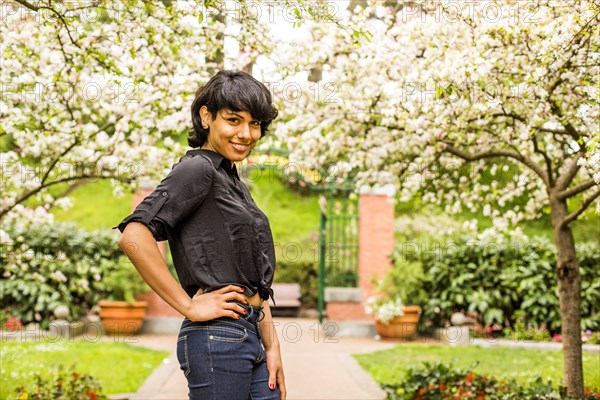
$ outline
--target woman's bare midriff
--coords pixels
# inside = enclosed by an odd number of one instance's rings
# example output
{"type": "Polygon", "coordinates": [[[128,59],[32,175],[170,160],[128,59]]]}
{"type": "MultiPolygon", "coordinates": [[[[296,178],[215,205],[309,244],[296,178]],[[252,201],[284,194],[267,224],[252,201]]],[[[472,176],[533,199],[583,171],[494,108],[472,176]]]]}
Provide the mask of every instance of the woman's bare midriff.
{"type": "Polygon", "coordinates": [[[248,300],[249,304],[258,307],[262,305],[262,298],[261,298],[259,293],[256,293],[256,294],[252,296],[248,296],[244,295],[248,300]]]}

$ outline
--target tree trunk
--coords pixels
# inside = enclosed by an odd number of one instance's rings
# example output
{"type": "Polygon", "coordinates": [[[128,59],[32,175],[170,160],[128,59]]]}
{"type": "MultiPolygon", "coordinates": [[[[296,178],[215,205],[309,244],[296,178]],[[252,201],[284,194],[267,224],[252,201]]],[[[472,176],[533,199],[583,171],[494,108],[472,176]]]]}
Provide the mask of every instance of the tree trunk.
{"type": "Polygon", "coordinates": [[[567,204],[565,199],[561,200],[551,196],[550,200],[552,221],[557,254],[556,255],[557,260],[556,269],[559,293],[560,311],[562,327],[563,349],[564,369],[564,382],[567,388],[567,395],[579,399],[583,398],[584,392],[582,357],[581,324],[581,278],[575,250],[575,245],[572,231],[569,225],[561,226],[561,222],[568,212],[567,204]]]}

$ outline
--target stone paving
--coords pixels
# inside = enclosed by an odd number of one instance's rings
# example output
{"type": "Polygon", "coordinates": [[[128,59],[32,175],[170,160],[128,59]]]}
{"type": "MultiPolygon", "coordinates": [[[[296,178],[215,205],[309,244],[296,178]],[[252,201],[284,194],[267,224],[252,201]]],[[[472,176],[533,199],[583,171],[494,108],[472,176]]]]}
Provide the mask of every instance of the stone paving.
{"type": "MultiPolygon", "coordinates": [[[[387,341],[378,341],[370,337],[338,337],[326,338],[315,319],[274,318],[274,320],[281,344],[283,361],[289,400],[379,400],[385,397],[384,393],[366,372],[360,367],[351,354],[364,353],[391,348],[398,343],[387,341]]],[[[158,367],[135,394],[121,396],[132,400],[187,400],[187,388],[186,381],[180,369],[175,356],[176,334],[151,335],[151,334],[137,336],[137,344],[153,348],[170,351],[171,355],[158,367]]]]}

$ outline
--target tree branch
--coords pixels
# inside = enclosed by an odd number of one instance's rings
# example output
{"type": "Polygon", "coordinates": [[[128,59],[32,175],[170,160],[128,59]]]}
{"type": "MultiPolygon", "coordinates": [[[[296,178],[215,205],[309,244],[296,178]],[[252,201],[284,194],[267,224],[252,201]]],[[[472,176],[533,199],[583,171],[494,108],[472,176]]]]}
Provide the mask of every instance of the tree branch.
{"type": "MultiPolygon", "coordinates": [[[[73,37],[69,28],[69,26],[63,15],[58,11],[51,7],[45,6],[35,6],[25,0],[13,0],[25,7],[37,12],[38,11],[43,9],[48,10],[57,16],[60,20],[66,31],[71,43],[75,46],[81,50],[85,50],[81,46],[73,37]]],[[[95,52],[93,48],[88,48],[85,52],[89,55],[99,64],[108,70],[111,70],[111,66],[99,57],[95,52]]]]}
{"type": "MultiPolygon", "coordinates": [[[[50,173],[54,167],[60,160],[63,157],[77,145],[80,143],[79,139],[76,137],[73,143],[63,150],[59,156],[53,161],[48,169],[44,175],[41,181],[42,184],[45,183],[50,173]]],[[[119,115],[114,122],[111,122],[102,127],[95,132],[89,135],[86,139],[91,139],[95,137],[99,133],[106,130],[111,126],[114,126],[118,121],[124,117],[124,115],[119,115]]]]}
{"type": "Polygon", "coordinates": [[[561,191],[556,194],[557,198],[562,199],[560,200],[565,199],[573,196],[594,186],[597,184],[594,179],[590,179],[571,189],[561,191]]]}
{"type": "Polygon", "coordinates": [[[16,2],[27,8],[37,12],[40,8],[30,3],[25,0],[13,0],[16,2]]]}
{"type": "Polygon", "coordinates": [[[114,179],[125,182],[130,182],[134,180],[134,178],[125,178],[121,176],[91,174],[87,175],[72,176],[54,181],[48,183],[40,186],[32,190],[22,194],[13,204],[7,207],[0,210],[0,219],[6,215],[9,212],[17,205],[44,189],[57,184],[70,181],[84,179],[92,178],[109,179],[114,179]]]}
{"type": "Polygon", "coordinates": [[[570,165],[568,167],[567,171],[556,180],[556,186],[557,190],[563,190],[567,188],[571,183],[574,178],[580,169],[580,165],[578,164],[578,160],[585,155],[585,152],[581,151],[576,154],[576,155],[572,160],[570,165]]]}
{"type": "MultiPolygon", "coordinates": [[[[515,113],[503,112],[501,112],[497,113],[491,114],[485,116],[494,119],[497,117],[509,117],[515,120],[517,120],[521,122],[525,122],[526,120],[525,118],[515,113]]],[[[478,117],[472,118],[468,120],[467,121],[468,123],[483,119],[479,115],[478,117]]]]}
{"type": "Polygon", "coordinates": [[[600,186],[591,196],[583,201],[581,205],[577,210],[572,213],[568,215],[560,222],[559,229],[561,229],[566,225],[575,220],[586,210],[589,205],[593,203],[594,200],[600,196],[600,186]]]}
{"type": "MultiPolygon", "coordinates": [[[[44,9],[48,10],[56,15],[60,20],[63,25],[72,44],[81,49],[81,47],[74,39],[71,34],[71,32],[65,19],[63,15],[52,7],[44,6],[36,6],[32,4],[25,0],[13,0],[27,8],[37,12],[38,11],[44,9]]],[[[93,58],[95,56],[91,53],[93,58]]]]}
{"type": "Polygon", "coordinates": [[[471,153],[455,148],[453,145],[443,142],[446,146],[445,150],[454,155],[467,161],[476,161],[482,159],[497,157],[506,157],[514,159],[520,162],[535,172],[540,177],[547,187],[549,187],[549,179],[546,173],[532,160],[515,151],[500,149],[492,149],[476,153],[471,153]]]}
{"type": "Polygon", "coordinates": [[[543,150],[539,148],[539,144],[538,143],[536,134],[535,133],[531,136],[535,153],[541,154],[544,159],[546,166],[546,171],[548,178],[549,188],[553,185],[552,162],[547,153],[543,150]]]}
{"type": "Polygon", "coordinates": [[[533,128],[536,129],[538,131],[550,133],[555,134],[566,135],[569,133],[565,130],[555,129],[548,128],[537,127],[533,128]]]}
{"type": "MultiPolygon", "coordinates": [[[[557,116],[565,128],[566,132],[575,140],[579,142],[581,135],[570,122],[566,121],[561,109],[560,108],[557,103],[555,99],[550,99],[550,105],[552,113],[557,116]]],[[[585,147],[585,144],[581,144],[582,147],[585,147]]]]}

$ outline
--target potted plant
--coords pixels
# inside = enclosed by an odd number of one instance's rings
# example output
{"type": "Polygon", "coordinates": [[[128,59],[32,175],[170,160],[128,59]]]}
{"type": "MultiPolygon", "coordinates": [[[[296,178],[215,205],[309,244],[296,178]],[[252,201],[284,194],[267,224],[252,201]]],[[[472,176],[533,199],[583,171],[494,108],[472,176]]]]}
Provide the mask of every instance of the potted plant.
{"type": "Polygon", "coordinates": [[[139,331],[143,323],[145,312],[147,305],[146,301],[136,301],[135,296],[151,290],[131,263],[121,260],[117,263],[112,263],[109,267],[104,270],[103,278],[103,282],[105,290],[101,300],[97,303],[100,308],[100,316],[104,328],[107,333],[119,335],[132,335],[139,331]]]}
{"type": "Polygon", "coordinates": [[[415,335],[422,310],[420,306],[415,304],[422,300],[423,295],[420,283],[423,274],[419,260],[408,260],[395,252],[392,257],[394,265],[383,278],[376,282],[375,294],[366,299],[365,310],[368,314],[373,314],[375,319],[375,326],[378,333],[381,337],[408,339],[415,335]],[[406,306],[406,299],[411,299],[411,304],[406,306]]]}
{"type": "Polygon", "coordinates": [[[376,331],[380,336],[386,338],[393,338],[408,339],[413,337],[416,332],[421,313],[421,307],[417,305],[405,305],[400,297],[396,295],[376,295],[368,297],[365,307],[367,314],[374,314],[376,331]]]}

